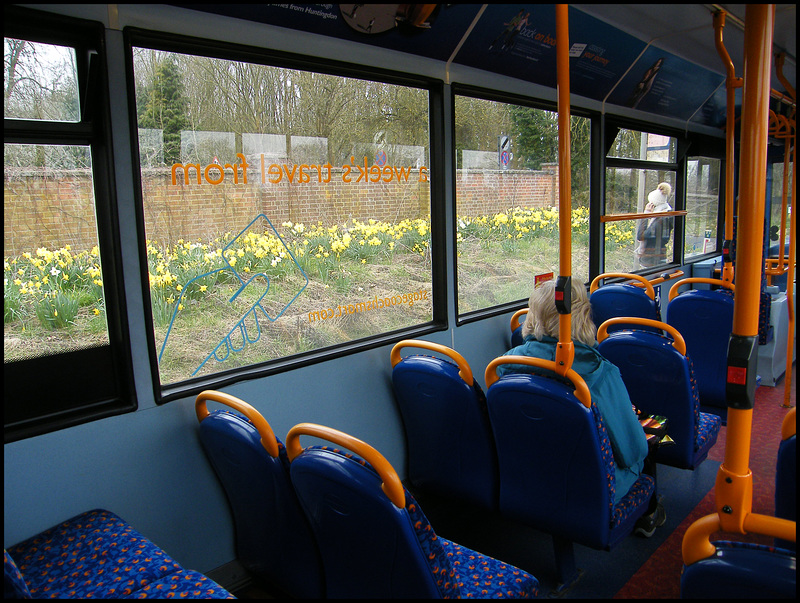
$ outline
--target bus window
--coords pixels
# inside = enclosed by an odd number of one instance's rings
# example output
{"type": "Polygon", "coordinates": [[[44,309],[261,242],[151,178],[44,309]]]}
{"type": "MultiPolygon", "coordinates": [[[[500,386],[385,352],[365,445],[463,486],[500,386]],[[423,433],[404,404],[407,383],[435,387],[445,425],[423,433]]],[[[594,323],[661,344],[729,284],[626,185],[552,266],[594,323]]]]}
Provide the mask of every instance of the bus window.
{"type": "Polygon", "coordinates": [[[604,272],[629,272],[674,262],[675,217],[661,218],[667,223],[657,234],[660,239],[655,246],[659,253],[654,253],[648,248],[645,233],[652,223],[650,218],[631,219],[623,216],[645,212],[649,202],[656,198],[661,211],[671,211],[679,209],[676,194],[678,166],[675,162],[677,143],[676,138],[652,133],[619,129],[606,157],[606,172],[604,220],[604,272]]]}
{"type": "Polygon", "coordinates": [[[685,230],[684,255],[687,259],[694,256],[716,252],[716,247],[719,210],[720,203],[725,201],[720,196],[720,171],[722,162],[718,159],[703,157],[689,157],[687,171],[686,204],[687,213],[685,230]]]}
{"type": "Polygon", "coordinates": [[[429,92],[420,88],[238,61],[133,47],[143,199],[152,317],[160,380],[164,385],[308,353],[433,321],[431,250],[429,92]]]}
{"type": "MultiPolygon", "coordinates": [[[[456,179],[458,313],[463,314],[529,298],[537,274],[548,273],[558,269],[558,207],[559,197],[557,112],[461,95],[455,95],[456,179]]],[[[573,276],[588,281],[589,233],[589,175],[590,119],[573,115],[571,123],[572,169],[573,276]]]]}
{"type": "MultiPolygon", "coordinates": [[[[6,442],[73,424],[134,409],[129,352],[121,340],[126,320],[115,245],[110,225],[114,195],[111,187],[107,133],[102,112],[93,112],[105,97],[99,77],[89,77],[89,62],[101,60],[100,45],[86,53],[86,40],[99,40],[96,28],[87,25],[83,49],[13,37],[4,38],[6,93],[4,111],[4,373],[5,377],[4,432],[6,442]],[[79,90],[98,102],[82,107],[79,90]],[[58,396],[52,393],[53,384],[58,384],[58,396]]],[[[52,27],[49,34],[55,41],[66,27],[63,22],[52,27]]],[[[84,31],[77,24],[64,35],[84,31]]]]}

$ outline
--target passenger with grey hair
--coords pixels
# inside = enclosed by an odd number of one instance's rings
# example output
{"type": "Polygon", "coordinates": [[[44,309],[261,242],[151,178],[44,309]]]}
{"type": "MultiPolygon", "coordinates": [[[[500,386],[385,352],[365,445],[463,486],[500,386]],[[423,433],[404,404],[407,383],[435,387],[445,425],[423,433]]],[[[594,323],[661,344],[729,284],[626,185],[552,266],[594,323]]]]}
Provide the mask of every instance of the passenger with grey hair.
{"type": "MultiPolygon", "coordinates": [[[[618,368],[597,351],[596,329],[591,316],[591,308],[586,290],[581,282],[572,282],[571,333],[574,346],[573,370],[583,378],[590,391],[591,399],[603,417],[614,455],[616,484],[615,504],[624,497],[643,471],[655,478],[654,463],[645,471],[645,460],[648,455],[648,446],[645,434],[633,409],[629,395],[618,368]]],[[[555,282],[551,280],[537,286],[530,297],[529,310],[522,328],[524,343],[511,349],[504,355],[520,355],[554,361],[559,337],[559,315],[555,302],[555,282]]],[[[654,492],[648,513],[637,524],[637,532],[648,537],[665,521],[666,515],[654,492]]],[[[556,376],[554,372],[527,365],[502,364],[497,367],[498,378],[509,373],[535,373],[556,376]]]]}

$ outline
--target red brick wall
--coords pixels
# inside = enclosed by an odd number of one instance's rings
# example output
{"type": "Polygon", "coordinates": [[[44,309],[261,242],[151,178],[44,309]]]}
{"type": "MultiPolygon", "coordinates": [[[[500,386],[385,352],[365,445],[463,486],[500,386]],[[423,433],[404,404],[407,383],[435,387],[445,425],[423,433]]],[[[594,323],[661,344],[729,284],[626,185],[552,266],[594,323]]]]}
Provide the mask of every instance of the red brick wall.
{"type": "MultiPolygon", "coordinates": [[[[174,186],[170,169],[143,169],[143,183],[147,239],[173,245],[178,239],[206,241],[228,232],[238,232],[260,213],[266,215],[279,230],[282,222],[340,224],[353,220],[366,221],[370,219],[395,223],[407,218],[429,217],[430,187],[428,182],[419,182],[419,170],[414,170],[406,182],[355,182],[344,182],[342,169],[332,169],[330,182],[295,182],[263,183],[254,169],[249,170],[247,184],[233,182],[231,173],[221,184],[197,183],[193,177],[187,186],[181,177],[174,186]]],[[[31,170],[5,178],[4,255],[8,257],[43,247],[53,250],[69,244],[74,251],[87,250],[97,243],[90,175],[84,173],[47,171],[47,175],[31,170]]],[[[513,207],[541,207],[557,204],[558,192],[557,167],[548,165],[543,171],[460,171],[457,175],[457,210],[460,215],[474,216],[501,212],[513,207]]]]}

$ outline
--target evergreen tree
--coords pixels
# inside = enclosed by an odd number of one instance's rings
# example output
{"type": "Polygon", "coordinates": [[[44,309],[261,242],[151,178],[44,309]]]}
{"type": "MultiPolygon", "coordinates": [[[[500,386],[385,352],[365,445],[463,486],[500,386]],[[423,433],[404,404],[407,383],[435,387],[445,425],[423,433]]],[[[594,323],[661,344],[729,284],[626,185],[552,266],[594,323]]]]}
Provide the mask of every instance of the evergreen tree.
{"type": "Polygon", "coordinates": [[[139,126],[145,128],[153,128],[162,130],[164,147],[164,162],[169,165],[180,161],[181,141],[181,131],[188,126],[187,108],[188,104],[183,92],[183,84],[179,67],[174,57],[167,55],[157,66],[154,75],[153,81],[146,86],[143,103],[140,107],[139,126]]]}

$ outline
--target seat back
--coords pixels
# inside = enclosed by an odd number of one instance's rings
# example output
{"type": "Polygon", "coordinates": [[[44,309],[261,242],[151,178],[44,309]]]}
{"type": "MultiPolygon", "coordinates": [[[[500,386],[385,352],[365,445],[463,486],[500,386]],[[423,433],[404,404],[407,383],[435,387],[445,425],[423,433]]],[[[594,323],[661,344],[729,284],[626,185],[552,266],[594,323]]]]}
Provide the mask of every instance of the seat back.
{"type": "Polygon", "coordinates": [[[553,362],[526,357],[509,355],[494,359],[487,368],[486,377],[489,413],[497,447],[500,472],[500,513],[550,534],[597,549],[608,549],[632,530],[634,520],[643,514],[654,485],[650,476],[642,476],[641,491],[635,484],[631,491],[642,495],[614,505],[615,484],[613,454],[602,417],[590,400],[589,391],[582,379],[570,369],[566,374],[571,384],[541,375],[510,373],[497,380],[496,368],[500,363],[527,364],[539,369],[554,366],[553,362]]]}
{"type": "MultiPolygon", "coordinates": [[[[655,292],[649,281],[640,275],[621,273],[605,273],[596,277],[590,285],[590,302],[592,309],[592,319],[597,327],[609,319],[617,317],[637,317],[661,321],[659,306],[655,299],[655,292]],[[632,284],[615,283],[599,286],[603,278],[618,277],[640,281],[643,286],[636,286],[632,284]]],[[[650,326],[643,326],[643,330],[652,330],[650,326]]],[[[621,327],[612,327],[613,331],[621,327]]]]}
{"type": "Polygon", "coordinates": [[[662,322],[631,318],[617,318],[604,322],[598,330],[599,352],[618,367],[633,404],[645,414],[666,416],[669,420],[667,432],[675,444],[657,449],[656,458],[658,462],[685,469],[693,469],[703,461],[716,441],[721,425],[720,417],[700,412],[696,385],[691,360],[685,355],[686,345],[680,333],[674,328],[662,322]],[[663,329],[669,336],[637,329],[641,326],[663,329]],[[626,329],[610,332],[612,327],[626,329]]]}
{"type": "Polygon", "coordinates": [[[796,556],[794,552],[760,544],[724,541],[714,542],[715,551],[712,556],[683,567],[681,575],[681,598],[715,599],[750,598],[755,599],[796,598],[796,556]]]}
{"type": "Polygon", "coordinates": [[[196,402],[200,440],[210,462],[225,491],[233,515],[237,558],[251,572],[290,596],[300,598],[319,598],[325,595],[321,561],[314,537],[291,484],[285,448],[262,415],[250,405],[231,395],[209,390],[198,395],[196,402]],[[222,410],[208,412],[206,401],[217,402],[233,408],[245,416],[222,410]]]}
{"type": "Polygon", "coordinates": [[[291,478],[303,507],[313,527],[321,550],[325,572],[328,598],[441,598],[442,594],[431,571],[415,531],[406,502],[406,493],[395,471],[384,457],[367,444],[348,435],[322,426],[305,423],[293,427],[287,436],[287,445],[291,461],[291,478]],[[332,447],[314,447],[302,450],[298,438],[304,434],[318,436],[351,450],[365,459],[332,447]]]}
{"type": "MultiPolygon", "coordinates": [[[[775,510],[776,517],[796,521],[796,407],[792,407],[784,418],[778,455],[776,471],[775,510]]],[[[796,552],[796,542],[776,538],[776,545],[796,552]]]]}
{"type": "Polygon", "coordinates": [[[396,400],[404,422],[408,454],[408,481],[425,492],[459,499],[489,509],[496,508],[498,481],[496,454],[483,391],[474,379],[469,366],[460,354],[445,346],[419,340],[403,340],[394,347],[391,354],[393,386],[396,400]],[[426,355],[401,356],[401,351],[408,348],[422,348],[440,353],[450,360],[426,355]]]}
{"type": "Polygon", "coordinates": [[[687,355],[692,359],[698,386],[701,408],[716,413],[718,408],[727,410],[726,389],[728,344],[732,332],[734,300],[729,290],[690,290],[674,296],[678,287],[688,281],[713,281],[717,283],[724,283],[715,279],[702,279],[690,278],[676,283],[670,291],[670,300],[667,307],[667,323],[677,329],[686,341],[687,355]]]}

